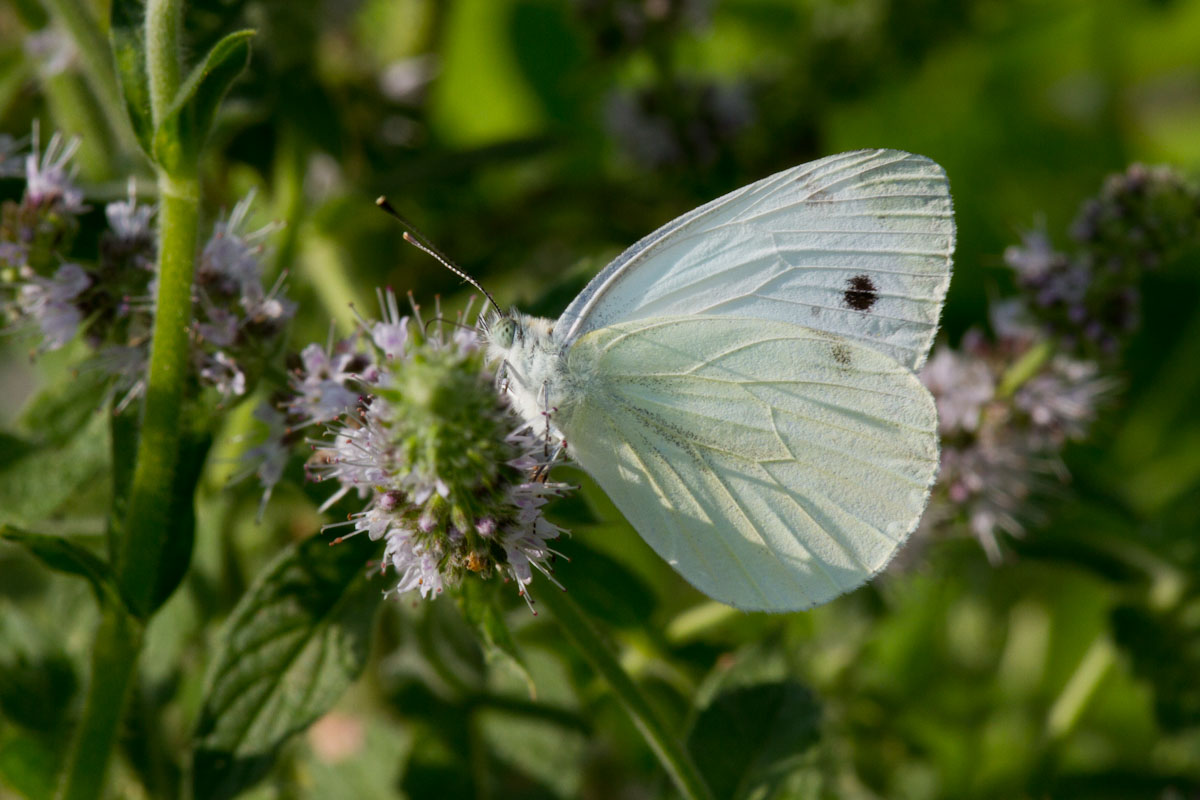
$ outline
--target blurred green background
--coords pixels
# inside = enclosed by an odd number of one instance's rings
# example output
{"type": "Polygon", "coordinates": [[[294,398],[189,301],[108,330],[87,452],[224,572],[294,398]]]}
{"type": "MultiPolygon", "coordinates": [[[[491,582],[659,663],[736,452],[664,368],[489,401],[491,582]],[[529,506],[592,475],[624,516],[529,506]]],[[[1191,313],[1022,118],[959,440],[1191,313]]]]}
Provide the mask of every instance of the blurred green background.
{"type": "MultiPolygon", "coordinates": [[[[187,36],[195,53],[236,27],[257,28],[250,70],[234,87],[210,144],[202,176],[209,219],[257,186],[261,221],[283,220],[270,256],[300,304],[291,349],[325,338],[331,316],[348,332],[351,301],[371,310],[377,285],[460,308],[467,295],[455,277],[401,240],[398,227],[372,207],[381,193],[503,302],[553,317],[614,254],[655,227],[719,194],[802,161],[857,147],[890,147],[926,154],[946,167],[954,195],[960,242],[942,337],[954,344],[1013,283],[1001,254],[1039,223],[1061,244],[1080,203],[1130,162],[1167,163],[1194,177],[1200,165],[1200,1],[1138,0],[204,0],[193,3],[187,36]]],[[[1200,413],[1200,265],[1192,254],[1145,279],[1143,324],[1116,367],[1121,386],[1088,440],[1064,453],[1072,477],[1029,513],[1029,533],[994,567],[970,535],[910,543],[902,562],[874,584],[815,611],[781,617],[721,612],[688,587],[638,539],[589,484],[553,512],[573,533],[559,577],[581,604],[611,629],[624,662],[677,727],[693,726],[696,753],[713,727],[745,725],[744,759],[772,772],[773,796],[851,798],[1200,797],[1200,413]],[[720,691],[775,681],[751,718],[708,703],[720,691]]],[[[448,601],[391,603],[379,624],[370,668],[333,714],[291,744],[255,797],[654,797],[670,793],[655,761],[613,700],[544,618],[533,618],[513,595],[510,619],[538,686],[534,702],[518,678],[484,659],[448,601]]],[[[118,775],[124,796],[166,796],[199,699],[208,643],[249,580],[283,543],[315,532],[320,491],[297,481],[280,488],[260,525],[252,480],[229,486],[251,404],[237,408],[204,480],[193,574],[156,621],[118,775]]],[[[53,759],[53,734],[72,713],[92,624],[86,590],[0,548],[0,664],[16,665],[0,685],[0,797],[21,789],[37,759],[53,759]]],[[[0,130],[20,137],[33,121],[85,137],[78,163],[92,208],[76,247],[93,247],[106,200],[122,196],[131,173],[152,193],[150,175],[89,93],[86,71],[39,2],[17,0],[0,8],[0,130]]],[[[26,342],[6,336],[0,369],[2,418],[11,420],[37,386],[70,367],[72,352],[29,361],[26,342]]],[[[103,524],[103,488],[70,500],[70,514],[103,524]]],[[[717,782],[722,797],[760,785],[717,782]]],[[[1,180],[0,196],[19,197],[21,181],[1,180]]]]}

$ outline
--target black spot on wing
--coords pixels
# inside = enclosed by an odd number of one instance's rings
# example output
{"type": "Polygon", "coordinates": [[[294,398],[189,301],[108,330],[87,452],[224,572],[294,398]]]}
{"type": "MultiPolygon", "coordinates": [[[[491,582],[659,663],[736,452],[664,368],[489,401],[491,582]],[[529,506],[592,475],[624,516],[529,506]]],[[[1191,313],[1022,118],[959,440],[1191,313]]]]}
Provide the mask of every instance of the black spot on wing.
{"type": "Polygon", "coordinates": [[[870,310],[878,299],[877,289],[869,276],[864,273],[847,279],[847,287],[843,295],[843,301],[846,306],[854,310],[866,312],[870,310]]]}
{"type": "Polygon", "coordinates": [[[851,352],[849,347],[843,343],[835,343],[831,345],[831,354],[834,360],[840,365],[845,366],[849,366],[851,359],[851,352]]]}

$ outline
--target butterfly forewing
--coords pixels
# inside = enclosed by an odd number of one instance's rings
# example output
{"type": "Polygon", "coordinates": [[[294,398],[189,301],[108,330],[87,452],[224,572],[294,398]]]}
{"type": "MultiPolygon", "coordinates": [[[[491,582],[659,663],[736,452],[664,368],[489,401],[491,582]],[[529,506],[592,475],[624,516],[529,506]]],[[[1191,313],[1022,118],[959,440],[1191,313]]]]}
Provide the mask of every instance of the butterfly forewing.
{"type": "Polygon", "coordinates": [[[922,365],[936,330],[950,275],[955,229],[948,185],[942,168],[927,158],[890,149],[839,154],[787,170],[714,200],[643,238],[600,273],[565,311],[556,325],[567,343],[588,332],[617,323],[662,316],[698,314],[779,320],[837,334],[881,351],[912,370],[922,365]]]}
{"type": "Polygon", "coordinates": [[[567,369],[578,389],[577,402],[561,411],[558,421],[578,462],[593,476],[648,543],[696,587],[715,598],[744,609],[789,610],[811,607],[860,585],[883,568],[919,521],[937,465],[936,415],[931,397],[908,368],[852,339],[784,323],[743,318],[691,316],[646,319],[609,326],[583,335],[568,351],[567,369]]]}

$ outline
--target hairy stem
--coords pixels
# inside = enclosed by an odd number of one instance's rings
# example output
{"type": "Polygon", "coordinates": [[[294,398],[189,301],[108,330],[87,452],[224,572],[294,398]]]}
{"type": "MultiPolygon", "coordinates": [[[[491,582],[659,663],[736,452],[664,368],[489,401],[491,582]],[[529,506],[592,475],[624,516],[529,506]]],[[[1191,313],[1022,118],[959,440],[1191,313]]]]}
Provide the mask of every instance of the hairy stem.
{"type": "Polygon", "coordinates": [[[152,613],[163,551],[172,532],[169,515],[181,440],[181,412],[189,366],[189,331],[192,309],[191,294],[198,234],[198,188],[194,179],[176,180],[162,174],[159,181],[160,203],[157,299],[145,405],[132,484],[125,534],[118,543],[116,565],[123,593],[135,613],[143,617],[152,613]]]}
{"type": "Polygon", "coordinates": [[[126,698],[134,679],[143,632],[141,623],[130,616],[114,596],[103,610],[92,654],[90,682],[82,715],[55,800],[91,800],[104,796],[107,763],[118,733],[126,698]]]}
{"type": "Polygon", "coordinates": [[[155,126],[160,123],[177,92],[181,83],[182,60],[181,35],[184,3],[180,0],[147,0],[145,19],[145,42],[152,117],[155,126]]]}
{"type": "Polygon", "coordinates": [[[538,599],[554,613],[563,633],[607,682],[682,795],[689,800],[712,800],[712,794],[692,759],[678,738],[672,735],[617,660],[596,629],[567,593],[547,589],[538,599]]]}

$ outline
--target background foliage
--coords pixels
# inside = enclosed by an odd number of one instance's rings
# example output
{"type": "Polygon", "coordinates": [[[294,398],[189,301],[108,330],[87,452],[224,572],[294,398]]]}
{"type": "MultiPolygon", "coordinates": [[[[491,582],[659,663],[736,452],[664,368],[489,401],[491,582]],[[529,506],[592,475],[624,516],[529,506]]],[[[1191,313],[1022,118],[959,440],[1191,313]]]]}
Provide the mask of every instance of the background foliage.
{"type": "MultiPolygon", "coordinates": [[[[713,0],[199,0],[189,10],[188,49],[200,54],[229,30],[257,28],[251,63],[220,112],[201,172],[206,209],[229,208],[251,186],[285,228],[274,237],[273,268],[291,270],[292,350],[326,337],[330,316],[349,329],[348,301],[370,309],[377,284],[458,307],[466,297],[453,276],[401,241],[397,227],[370,206],[381,192],[498,297],[527,311],[554,316],[608,258],[661,223],[723,192],[787,166],[840,150],[882,145],[930,155],[947,169],[955,200],[960,241],[942,337],[951,342],[987,319],[987,301],[1013,285],[1001,254],[1037,223],[1060,245],[1082,201],[1130,162],[1169,163],[1192,175],[1200,164],[1200,3],[1181,0],[713,0]]],[[[1051,491],[995,566],[968,533],[916,541],[882,580],[813,612],[774,617],[727,612],[706,602],[656,558],[588,481],[550,513],[573,533],[557,575],[580,606],[609,633],[623,663],[689,745],[719,797],[1189,797],[1200,791],[1200,547],[1200,260],[1189,250],[1143,280],[1143,320],[1115,369],[1121,382],[1088,439],[1064,452],[1072,481],[1051,491]]],[[[251,425],[249,403],[232,408],[200,481],[193,562],[183,584],[152,623],[124,729],[112,796],[174,797],[189,762],[236,757],[236,781],[201,785],[199,796],[223,796],[259,778],[249,797],[655,797],[670,792],[658,764],[610,694],[544,615],[533,618],[512,591],[500,590],[528,676],[480,648],[451,600],[385,602],[370,632],[336,620],[367,618],[378,598],[353,567],[373,555],[346,549],[303,574],[267,565],[317,531],[322,492],[295,469],[256,524],[259,490],[250,480],[230,484],[251,425]],[[309,681],[310,696],[267,691],[261,701],[301,719],[324,711],[320,693],[351,668],[323,657],[331,639],[350,635],[369,660],[360,680],[304,734],[274,745],[285,733],[268,713],[243,719],[235,732],[219,724],[221,688],[258,650],[220,632],[248,590],[258,614],[303,612],[321,624],[271,669],[309,681]]],[[[0,542],[0,796],[45,797],[80,701],[96,617],[88,583],[54,573],[20,547],[0,542]]],[[[70,351],[28,360],[26,342],[6,337],[0,375],[6,434],[0,501],[0,522],[64,534],[89,547],[103,538],[108,494],[108,434],[83,379],[69,380],[70,351]],[[35,434],[53,479],[37,479],[19,448],[35,434]]],[[[105,201],[123,196],[129,173],[151,176],[88,83],[86,58],[53,58],[63,40],[42,4],[21,0],[0,8],[0,128],[21,136],[34,120],[84,137],[78,160],[89,203],[77,247],[94,246],[105,201]]],[[[19,181],[2,181],[3,198],[19,197],[19,181]]]]}

